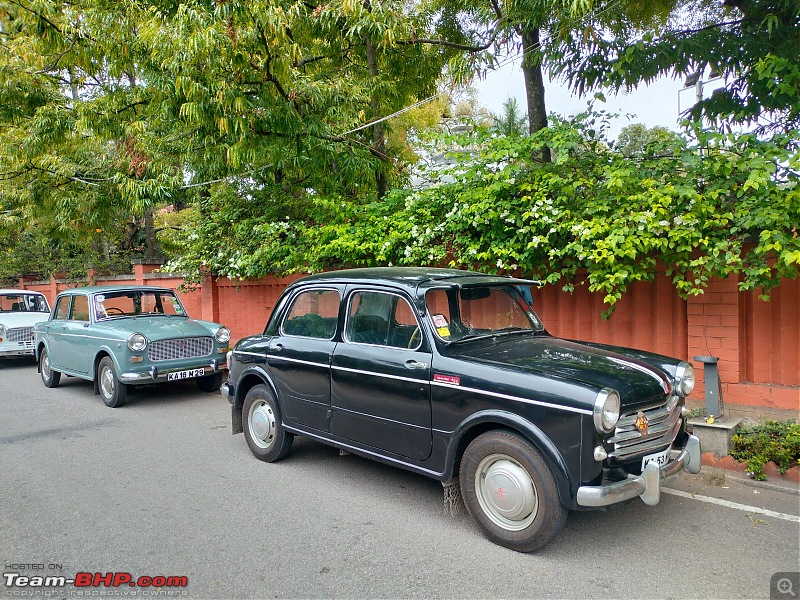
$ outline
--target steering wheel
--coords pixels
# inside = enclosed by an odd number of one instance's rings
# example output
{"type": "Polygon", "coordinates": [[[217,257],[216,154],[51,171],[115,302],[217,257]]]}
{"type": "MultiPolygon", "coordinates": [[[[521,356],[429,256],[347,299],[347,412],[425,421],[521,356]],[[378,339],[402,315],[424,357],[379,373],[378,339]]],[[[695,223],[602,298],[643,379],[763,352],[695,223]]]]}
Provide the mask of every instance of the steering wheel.
{"type": "Polygon", "coordinates": [[[124,315],[125,313],[123,310],[117,307],[108,307],[106,308],[105,309],[106,313],[111,314],[115,314],[124,315]]]}
{"type": "Polygon", "coordinates": [[[412,334],[409,340],[407,347],[408,349],[412,349],[416,347],[419,343],[421,339],[421,331],[418,325],[415,330],[412,334]]]}

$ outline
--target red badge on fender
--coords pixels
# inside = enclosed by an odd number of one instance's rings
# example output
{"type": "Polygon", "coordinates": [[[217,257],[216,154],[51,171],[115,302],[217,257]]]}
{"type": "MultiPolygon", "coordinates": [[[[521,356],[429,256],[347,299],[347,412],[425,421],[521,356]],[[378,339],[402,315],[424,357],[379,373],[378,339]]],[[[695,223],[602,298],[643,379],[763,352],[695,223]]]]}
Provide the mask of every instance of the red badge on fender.
{"type": "Polygon", "coordinates": [[[436,382],[459,386],[460,384],[460,377],[440,374],[433,374],[433,381],[436,382]]]}

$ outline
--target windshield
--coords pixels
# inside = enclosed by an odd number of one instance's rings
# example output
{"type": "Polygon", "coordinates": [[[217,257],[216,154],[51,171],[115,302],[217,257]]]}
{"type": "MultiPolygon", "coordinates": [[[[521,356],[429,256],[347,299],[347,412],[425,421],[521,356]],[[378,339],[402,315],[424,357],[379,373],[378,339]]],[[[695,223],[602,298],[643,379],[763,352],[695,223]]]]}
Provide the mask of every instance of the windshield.
{"type": "Polygon", "coordinates": [[[494,286],[473,286],[460,288],[434,289],[426,293],[426,306],[436,333],[442,340],[452,342],[480,337],[506,334],[540,332],[544,330],[543,325],[517,287],[512,285],[498,285],[494,286]]]}
{"type": "Polygon", "coordinates": [[[5,313],[24,312],[47,313],[51,312],[45,296],[40,294],[4,294],[0,295],[0,312],[5,313]]]}
{"type": "Polygon", "coordinates": [[[108,292],[101,294],[95,294],[94,299],[95,316],[98,321],[112,318],[146,315],[170,315],[185,316],[185,311],[178,298],[172,291],[156,290],[129,290],[117,292],[108,292]]]}

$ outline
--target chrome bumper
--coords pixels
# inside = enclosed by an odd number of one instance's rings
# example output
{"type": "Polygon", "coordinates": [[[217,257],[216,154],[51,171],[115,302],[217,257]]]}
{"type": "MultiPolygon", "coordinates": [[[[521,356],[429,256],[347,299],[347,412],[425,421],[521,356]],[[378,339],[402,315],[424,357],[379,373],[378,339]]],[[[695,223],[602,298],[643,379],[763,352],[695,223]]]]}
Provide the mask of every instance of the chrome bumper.
{"type": "Polygon", "coordinates": [[[220,394],[233,405],[233,387],[226,381],[221,385],[220,390],[220,394]]]}
{"type": "Polygon", "coordinates": [[[174,373],[202,368],[204,372],[203,376],[209,376],[223,371],[228,365],[224,362],[220,362],[213,360],[210,364],[161,370],[153,367],[146,371],[138,372],[126,372],[121,374],[119,378],[121,382],[128,384],[144,384],[167,381],[169,373],[174,373]]]}
{"type": "Polygon", "coordinates": [[[611,505],[638,497],[642,499],[645,504],[656,505],[660,500],[660,489],[662,480],[672,476],[684,469],[691,473],[699,473],[701,466],[701,448],[699,438],[690,434],[683,450],[674,450],[670,462],[661,467],[651,462],[646,466],[641,475],[629,475],[628,479],[606,485],[596,486],[581,486],[577,493],[577,504],[586,507],[602,507],[611,505]]]}
{"type": "Polygon", "coordinates": [[[35,352],[33,348],[29,348],[27,349],[1,350],[0,351],[0,357],[25,356],[30,357],[35,355],[35,352]]]}

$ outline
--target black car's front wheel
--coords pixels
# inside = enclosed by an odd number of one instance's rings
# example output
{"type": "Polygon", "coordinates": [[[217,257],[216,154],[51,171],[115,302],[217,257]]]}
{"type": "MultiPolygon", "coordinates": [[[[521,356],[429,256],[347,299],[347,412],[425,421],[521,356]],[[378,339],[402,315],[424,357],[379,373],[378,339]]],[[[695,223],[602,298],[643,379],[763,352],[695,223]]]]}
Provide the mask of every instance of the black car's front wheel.
{"type": "Polygon", "coordinates": [[[293,434],[286,432],[281,423],[278,405],[271,391],[264,385],[256,385],[248,391],[244,403],[242,413],[242,423],[244,435],[251,452],[259,459],[266,462],[275,462],[286,456],[291,448],[293,440],[293,434]]]}
{"type": "Polygon", "coordinates": [[[484,434],[473,440],[464,453],[460,467],[460,485],[465,504],[488,538],[498,544],[519,552],[532,552],[546,545],[556,537],[565,524],[567,512],[560,502],[557,487],[551,471],[539,452],[521,437],[508,432],[497,431],[484,434]]]}
{"type": "Polygon", "coordinates": [[[41,351],[39,359],[39,367],[40,375],[44,385],[48,388],[53,388],[58,386],[60,381],[61,373],[53,369],[51,365],[47,349],[43,348],[41,351]]]}
{"type": "Polygon", "coordinates": [[[107,356],[100,361],[97,370],[98,390],[104,402],[108,407],[115,408],[122,406],[125,400],[127,393],[127,385],[118,380],[114,367],[113,361],[107,356]]]}

